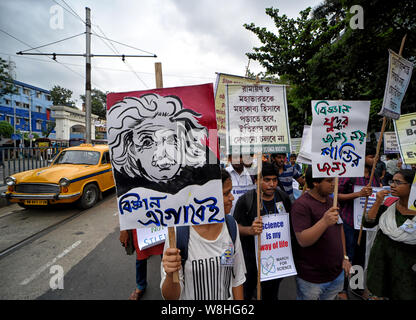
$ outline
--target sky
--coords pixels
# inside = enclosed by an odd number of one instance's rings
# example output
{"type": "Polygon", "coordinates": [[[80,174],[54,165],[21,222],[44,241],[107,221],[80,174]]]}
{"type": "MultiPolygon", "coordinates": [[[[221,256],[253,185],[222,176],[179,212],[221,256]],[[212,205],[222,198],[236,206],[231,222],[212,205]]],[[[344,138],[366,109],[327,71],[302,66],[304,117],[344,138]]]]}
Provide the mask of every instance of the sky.
{"type": "MultiPolygon", "coordinates": [[[[73,91],[72,99],[80,109],[82,101],[79,96],[85,93],[85,57],[57,57],[57,62],[46,56],[16,55],[16,53],[75,36],[76,37],[44,47],[27,51],[33,53],[69,53],[84,54],[86,50],[85,25],[86,7],[91,9],[92,34],[91,39],[91,54],[155,55],[158,57],[142,57],[126,58],[126,63],[117,57],[106,58],[92,57],[92,87],[105,92],[120,92],[152,89],[156,87],[154,71],[156,62],[162,63],[163,83],[164,87],[173,87],[216,82],[216,72],[244,76],[248,61],[246,53],[253,52],[253,47],[259,46],[260,42],[254,34],[244,28],[243,24],[252,22],[257,26],[275,30],[272,19],[265,14],[265,8],[274,7],[291,18],[296,18],[300,11],[310,6],[315,8],[323,0],[229,0],[225,1],[211,0],[83,0],[0,0],[0,58],[14,62],[15,80],[23,82],[48,90],[57,85],[73,91]],[[103,37],[117,42],[106,41],[103,37]]],[[[257,73],[265,70],[256,62],[250,61],[250,71],[257,73]]]]}

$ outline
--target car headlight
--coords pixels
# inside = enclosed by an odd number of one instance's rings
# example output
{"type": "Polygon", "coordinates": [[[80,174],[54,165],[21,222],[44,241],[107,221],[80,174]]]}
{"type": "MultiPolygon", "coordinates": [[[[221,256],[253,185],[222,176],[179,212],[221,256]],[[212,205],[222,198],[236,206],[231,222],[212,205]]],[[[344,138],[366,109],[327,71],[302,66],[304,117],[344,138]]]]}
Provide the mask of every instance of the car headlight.
{"type": "Polygon", "coordinates": [[[5,181],[8,186],[12,186],[16,184],[16,179],[14,177],[10,176],[6,178],[5,181]]]}
{"type": "Polygon", "coordinates": [[[59,182],[59,185],[63,187],[65,187],[69,186],[71,182],[70,181],[69,179],[65,178],[61,178],[59,182]]]}

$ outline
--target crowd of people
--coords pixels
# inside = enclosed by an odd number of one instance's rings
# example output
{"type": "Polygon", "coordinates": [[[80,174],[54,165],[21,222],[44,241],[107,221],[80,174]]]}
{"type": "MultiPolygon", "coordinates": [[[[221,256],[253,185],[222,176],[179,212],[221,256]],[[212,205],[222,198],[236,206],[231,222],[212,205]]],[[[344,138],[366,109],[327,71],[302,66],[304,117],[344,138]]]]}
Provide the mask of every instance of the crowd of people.
{"type": "MultiPolygon", "coordinates": [[[[313,178],[311,166],[296,164],[296,155],[272,154],[262,161],[260,181],[257,181],[255,165],[250,157],[230,157],[228,167],[221,169],[226,223],[176,227],[176,233],[186,234],[185,247],[170,248],[169,239],[163,245],[140,251],[134,241],[137,257],[137,286],[129,299],[138,300],[143,296],[146,286],[146,260],[151,255],[162,255],[160,288],[164,299],[222,299],[249,300],[256,299],[258,278],[254,238],[263,232],[262,216],[269,214],[289,213],[292,250],[297,272],[296,279],[296,295],[298,300],[348,300],[352,294],[366,300],[377,300],[381,299],[402,300],[416,299],[416,212],[407,208],[411,186],[416,172],[416,165],[404,166],[401,160],[392,155],[387,155],[387,163],[378,159],[371,182],[371,173],[376,154],[375,148],[368,146],[366,150],[364,176],[355,178],[339,178],[337,203],[334,203],[335,178],[313,178]],[[383,187],[371,208],[364,214],[363,225],[366,229],[377,227],[376,231],[362,231],[362,242],[358,241],[360,231],[354,227],[354,199],[373,195],[373,188],[383,187]],[[358,266],[365,270],[364,287],[351,287],[350,280],[358,266]],[[257,201],[256,183],[259,183],[261,198],[257,201]],[[295,193],[293,186],[294,180],[302,191],[295,193]],[[175,272],[179,273],[179,282],[172,281],[175,272]],[[257,203],[260,203],[260,218],[257,214],[257,203]]],[[[261,300],[278,300],[281,278],[261,282],[261,300]]],[[[134,232],[121,231],[120,241],[127,246],[128,239],[135,236],[134,232]]]]}

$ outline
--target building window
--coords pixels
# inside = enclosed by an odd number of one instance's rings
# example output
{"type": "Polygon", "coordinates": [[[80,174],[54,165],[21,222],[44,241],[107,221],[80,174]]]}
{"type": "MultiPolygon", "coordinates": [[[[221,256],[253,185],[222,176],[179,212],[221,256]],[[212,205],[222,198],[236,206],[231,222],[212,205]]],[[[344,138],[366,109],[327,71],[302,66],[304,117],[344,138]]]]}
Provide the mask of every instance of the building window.
{"type": "Polygon", "coordinates": [[[51,101],[51,99],[50,95],[46,95],[46,99],[47,101],[51,101]]]}
{"type": "Polygon", "coordinates": [[[20,86],[16,86],[17,94],[20,94],[20,90],[23,88],[20,86]]]}
{"type": "Polygon", "coordinates": [[[21,123],[21,118],[20,117],[16,117],[16,125],[20,125],[21,123]]]}
{"type": "Polygon", "coordinates": [[[25,88],[23,90],[23,94],[28,95],[30,95],[30,90],[25,88]]]}
{"type": "Polygon", "coordinates": [[[11,125],[12,123],[12,119],[11,121],[12,117],[10,116],[6,116],[6,121],[10,123],[11,125]]]}
{"type": "Polygon", "coordinates": [[[41,130],[42,128],[42,121],[38,121],[40,120],[36,121],[36,130],[41,130]]]}
{"type": "Polygon", "coordinates": [[[42,111],[42,107],[40,106],[36,106],[36,112],[37,112],[41,113],[42,111]]]}
{"type": "Polygon", "coordinates": [[[29,109],[29,104],[27,103],[23,103],[23,107],[29,109]]]}
{"type": "Polygon", "coordinates": [[[5,98],[5,103],[6,105],[10,105],[11,101],[12,100],[6,99],[5,98]]]}
{"type": "Polygon", "coordinates": [[[22,103],[20,102],[16,102],[16,106],[19,107],[23,106],[22,105],[22,103]]]}
{"type": "Polygon", "coordinates": [[[40,92],[36,92],[36,97],[40,99],[42,97],[42,93],[40,92]]]}

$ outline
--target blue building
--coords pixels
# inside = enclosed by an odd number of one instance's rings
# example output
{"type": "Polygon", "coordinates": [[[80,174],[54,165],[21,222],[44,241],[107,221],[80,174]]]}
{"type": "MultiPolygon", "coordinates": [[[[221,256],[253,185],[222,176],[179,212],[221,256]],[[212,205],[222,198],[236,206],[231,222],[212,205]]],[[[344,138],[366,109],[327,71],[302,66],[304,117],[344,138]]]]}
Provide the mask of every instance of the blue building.
{"type": "MultiPolygon", "coordinates": [[[[36,133],[39,137],[43,137],[42,130],[46,130],[49,121],[54,121],[51,108],[53,104],[50,94],[50,91],[37,87],[18,81],[13,81],[17,94],[10,94],[0,97],[0,121],[7,121],[14,127],[16,132],[19,130],[23,133],[28,132],[36,133]]],[[[55,129],[49,136],[50,138],[54,138],[55,134],[55,129]]]]}

